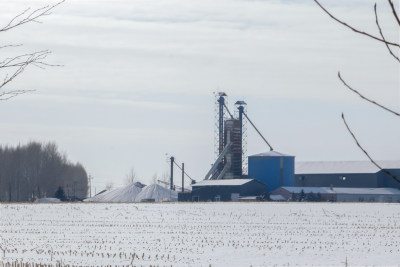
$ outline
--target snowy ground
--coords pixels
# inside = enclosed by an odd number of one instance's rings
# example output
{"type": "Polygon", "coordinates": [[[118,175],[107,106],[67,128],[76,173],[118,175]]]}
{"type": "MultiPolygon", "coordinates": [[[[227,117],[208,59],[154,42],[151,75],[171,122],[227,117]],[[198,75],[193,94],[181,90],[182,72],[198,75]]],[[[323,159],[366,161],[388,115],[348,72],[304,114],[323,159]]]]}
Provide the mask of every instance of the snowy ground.
{"type": "Polygon", "coordinates": [[[113,204],[85,203],[79,204],[44,204],[0,204],[0,258],[2,263],[15,262],[72,265],[114,265],[205,266],[243,266],[304,265],[345,266],[346,258],[349,266],[354,265],[369,266],[384,265],[400,266],[400,204],[339,203],[220,203],[186,204],[113,204]]]}

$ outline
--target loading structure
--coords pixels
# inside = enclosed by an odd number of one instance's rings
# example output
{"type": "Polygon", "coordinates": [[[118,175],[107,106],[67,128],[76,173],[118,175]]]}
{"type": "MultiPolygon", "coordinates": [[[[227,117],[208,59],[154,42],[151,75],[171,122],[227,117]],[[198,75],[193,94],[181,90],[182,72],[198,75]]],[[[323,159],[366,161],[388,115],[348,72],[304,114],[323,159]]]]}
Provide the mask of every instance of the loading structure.
{"type": "Polygon", "coordinates": [[[272,150],[272,148],[266,140],[261,134],[246,114],[247,110],[247,105],[245,101],[237,101],[235,104],[235,111],[233,116],[227,106],[227,95],[223,92],[219,92],[215,94],[216,98],[216,117],[215,145],[216,151],[216,160],[206,175],[205,180],[233,179],[246,177],[247,173],[247,133],[246,135],[247,129],[246,125],[248,121],[255,129],[272,150]]]}

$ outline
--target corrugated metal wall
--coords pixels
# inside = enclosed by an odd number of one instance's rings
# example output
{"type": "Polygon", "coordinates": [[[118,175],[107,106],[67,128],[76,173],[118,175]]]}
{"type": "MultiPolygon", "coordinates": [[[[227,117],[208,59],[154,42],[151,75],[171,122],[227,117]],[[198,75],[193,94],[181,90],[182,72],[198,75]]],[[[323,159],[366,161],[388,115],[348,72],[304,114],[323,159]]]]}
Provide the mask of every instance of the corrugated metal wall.
{"type": "Polygon", "coordinates": [[[268,193],[282,186],[294,186],[294,156],[267,156],[269,155],[262,156],[254,155],[248,157],[248,164],[249,168],[248,170],[249,178],[256,179],[262,182],[267,185],[268,193]]]}
{"type": "MultiPolygon", "coordinates": [[[[395,180],[386,174],[382,171],[381,170],[378,174],[379,186],[382,187],[389,187],[396,188],[400,189],[400,183],[399,183],[395,180]]],[[[400,179],[400,169],[389,169],[386,171],[388,171],[398,179],[400,179]]]]}
{"type": "Polygon", "coordinates": [[[320,173],[322,174],[295,174],[295,186],[302,187],[331,187],[329,186],[338,187],[365,188],[371,188],[382,187],[378,182],[378,175],[374,173],[361,174],[357,173],[350,173],[352,174],[344,173],[326,174],[320,173]],[[345,179],[342,178],[345,177],[345,179]]]}

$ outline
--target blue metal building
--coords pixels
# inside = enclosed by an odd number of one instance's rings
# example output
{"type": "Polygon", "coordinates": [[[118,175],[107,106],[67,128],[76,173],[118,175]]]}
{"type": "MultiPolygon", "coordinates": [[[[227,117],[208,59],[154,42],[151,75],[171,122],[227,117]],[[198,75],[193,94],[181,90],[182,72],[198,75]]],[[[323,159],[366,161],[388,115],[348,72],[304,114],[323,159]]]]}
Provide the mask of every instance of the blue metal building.
{"type": "Polygon", "coordinates": [[[239,197],[258,196],[265,196],[266,192],[266,185],[259,181],[252,179],[221,179],[217,180],[204,180],[198,183],[192,184],[192,191],[190,192],[178,193],[178,201],[238,201],[239,197]]]}
{"type": "Polygon", "coordinates": [[[274,151],[267,152],[249,156],[248,159],[248,178],[256,179],[267,185],[267,191],[270,192],[282,186],[294,186],[295,178],[294,180],[294,175],[295,157],[290,155],[284,154],[274,151]]]}
{"type": "MultiPolygon", "coordinates": [[[[313,162],[296,162],[295,178],[295,182],[294,186],[305,187],[327,187],[331,186],[336,187],[363,188],[381,188],[385,187],[400,188],[400,184],[377,167],[372,163],[368,161],[330,161],[322,162],[317,161],[313,162]]],[[[400,177],[400,161],[393,160],[391,161],[377,161],[378,164],[393,175],[398,178],[400,177]]]]}

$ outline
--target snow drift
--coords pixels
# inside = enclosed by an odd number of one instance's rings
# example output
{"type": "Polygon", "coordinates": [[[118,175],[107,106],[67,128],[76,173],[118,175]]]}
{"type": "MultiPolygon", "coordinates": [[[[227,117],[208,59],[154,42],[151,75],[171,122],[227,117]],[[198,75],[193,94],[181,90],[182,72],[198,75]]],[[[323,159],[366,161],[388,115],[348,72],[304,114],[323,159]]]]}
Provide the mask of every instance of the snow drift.
{"type": "Polygon", "coordinates": [[[57,198],[41,198],[39,199],[35,202],[42,203],[57,203],[61,202],[61,200],[57,198]]]}

